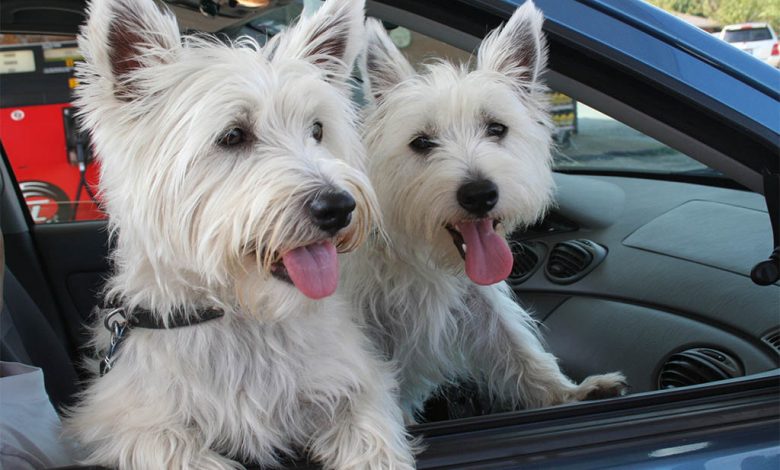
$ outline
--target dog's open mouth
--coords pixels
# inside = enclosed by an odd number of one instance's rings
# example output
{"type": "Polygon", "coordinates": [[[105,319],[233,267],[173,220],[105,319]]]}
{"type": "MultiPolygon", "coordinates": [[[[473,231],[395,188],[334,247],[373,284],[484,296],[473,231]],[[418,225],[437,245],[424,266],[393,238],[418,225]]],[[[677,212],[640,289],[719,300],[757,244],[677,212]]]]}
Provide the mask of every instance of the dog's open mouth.
{"type": "Polygon", "coordinates": [[[281,259],[280,259],[271,265],[271,275],[275,278],[281,281],[293,284],[286,267],[285,266],[281,259]]]}
{"type": "Polygon", "coordinates": [[[495,231],[501,220],[485,218],[476,220],[462,220],[453,225],[449,224],[445,226],[461,256],[465,261],[465,267],[466,273],[471,280],[480,285],[490,285],[502,281],[507,278],[511,271],[513,263],[512,253],[505,239],[495,231]]]}
{"type": "Polygon", "coordinates": [[[279,260],[273,263],[271,267],[271,273],[274,278],[292,284],[307,297],[314,299],[321,299],[334,293],[338,285],[339,271],[339,265],[336,248],[331,242],[326,240],[295,248],[284,253],[279,260]]]}

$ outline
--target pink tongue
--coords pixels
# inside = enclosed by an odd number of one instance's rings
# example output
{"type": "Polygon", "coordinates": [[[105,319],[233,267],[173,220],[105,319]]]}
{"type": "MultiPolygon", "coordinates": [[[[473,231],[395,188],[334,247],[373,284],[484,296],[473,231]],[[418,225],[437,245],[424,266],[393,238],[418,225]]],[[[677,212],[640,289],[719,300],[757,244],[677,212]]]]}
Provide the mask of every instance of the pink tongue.
{"type": "Polygon", "coordinates": [[[290,250],[282,256],[282,260],[293,283],[303,294],[312,299],[321,299],[334,293],[338,285],[339,267],[336,249],[332,243],[325,241],[290,250]]]}
{"type": "Polygon", "coordinates": [[[493,221],[488,218],[475,221],[467,221],[459,222],[456,226],[463,238],[466,246],[466,272],[471,280],[480,285],[491,285],[506,279],[510,273],[513,265],[513,259],[511,251],[505,239],[496,233],[493,228],[493,221]]]}

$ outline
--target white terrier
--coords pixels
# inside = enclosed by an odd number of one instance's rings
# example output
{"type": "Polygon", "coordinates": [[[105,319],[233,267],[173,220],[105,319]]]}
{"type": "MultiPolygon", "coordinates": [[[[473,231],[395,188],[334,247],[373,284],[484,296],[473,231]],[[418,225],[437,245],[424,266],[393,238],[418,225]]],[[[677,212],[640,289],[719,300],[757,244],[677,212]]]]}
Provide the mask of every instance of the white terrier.
{"type": "MultiPolygon", "coordinates": [[[[248,38],[228,46],[211,37],[181,37],[173,14],[160,12],[153,0],[93,0],[79,43],[86,61],[79,72],[78,102],[102,164],[100,188],[116,246],[113,252],[114,271],[106,295],[119,312],[108,320],[120,345],[105,358],[112,370],[91,382],[67,421],[69,430],[86,449],[86,462],[128,469],[193,469],[241,467],[235,459],[269,466],[298,448],[333,469],[407,469],[415,466],[397,400],[394,374],[374,353],[369,339],[360,331],[348,302],[332,295],[338,283],[338,251],[347,252],[362,242],[378,217],[376,198],[358,164],[364,156],[347,87],[351,65],[363,46],[363,0],[330,0],[313,16],[303,20],[262,48],[248,38]]],[[[109,333],[99,327],[93,342],[99,352],[109,347],[109,333]]]]}
{"type": "Polygon", "coordinates": [[[623,376],[617,373],[590,377],[578,386],[561,372],[554,356],[544,350],[534,321],[515,301],[510,288],[503,281],[511,271],[513,259],[504,235],[520,226],[534,222],[545,213],[554,190],[551,168],[551,126],[539,77],[546,64],[546,47],[541,28],[544,17],[528,0],[503,27],[490,33],[479,48],[475,70],[442,62],[431,63],[418,75],[392,43],[380,22],[369,20],[366,60],[368,95],[374,102],[366,118],[367,169],[378,197],[390,243],[376,237],[346,258],[345,282],[357,308],[363,309],[370,334],[400,369],[401,403],[407,420],[412,422],[426,401],[440,386],[466,378],[474,379],[497,405],[535,407],[622,394],[626,387],[623,376]]]}

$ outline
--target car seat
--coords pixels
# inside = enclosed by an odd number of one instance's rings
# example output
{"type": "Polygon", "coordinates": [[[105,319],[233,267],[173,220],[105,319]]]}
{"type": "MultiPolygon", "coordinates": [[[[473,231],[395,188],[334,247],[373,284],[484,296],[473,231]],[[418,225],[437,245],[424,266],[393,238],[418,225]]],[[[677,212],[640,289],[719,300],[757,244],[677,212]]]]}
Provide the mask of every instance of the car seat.
{"type": "Polygon", "coordinates": [[[0,315],[0,360],[25,364],[40,367],[43,371],[46,390],[53,404],[58,411],[71,403],[77,390],[77,375],[68,353],[36,304],[9,270],[5,267],[5,274],[3,284],[3,303],[0,315]]]}

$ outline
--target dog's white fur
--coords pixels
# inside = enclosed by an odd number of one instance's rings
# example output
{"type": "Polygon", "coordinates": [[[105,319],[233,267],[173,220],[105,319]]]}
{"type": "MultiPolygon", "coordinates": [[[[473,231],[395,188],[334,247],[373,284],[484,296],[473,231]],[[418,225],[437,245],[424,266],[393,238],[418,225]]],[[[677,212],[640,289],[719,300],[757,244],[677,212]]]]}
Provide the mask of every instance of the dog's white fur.
{"type": "Polygon", "coordinates": [[[544,350],[534,320],[519,306],[506,282],[480,287],[465,276],[463,262],[445,226],[472,217],[457,203],[456,192],[463,182],[476,175],[490,179],[499,187],[499,201],[488,217],[501,220],[505,233],[538,220],[546,211],[554,190],[551,169],[551,125],[540,77],[546,63],[546,47],[541,28],[543,17],[530,0],[520,7],[505,26],[492,32],[480,45],[475,70],[439,61],[427,64],[419,75],[397,50],[378,21],[369,21],[366,61],[367,94],[373,101],[366,118],[364,140],[367,146],[369,176],[378,195],[390,244],[376,237],[349,256],[343,273],[347,291],[364,314],[367,327],[372,337],[400,369],[402,407],[407,420],[413,422],[425,402],[441,385],[472,377],[499,405],[537,407],[578,400],[597,395],[617,395],[625,389],[624,378],[618,373],[590,377],[577,386],[561,372],[554,356],[544,350]],[[412,150],[408,144],[422,132],[432,137],[439,145],[424,156],[412,150]],[[500,140],[486,136],[486,125],[492,120],[508,126],[507,134],[500,140]]]}
{"type": "MultiPolygon", "coordinates": [[[[314,302],[268,272],[279,253],[327,238],[310,220],[304,207],[311,196],[329,186],[348,190],[357,202],[353,223],[331,239],[340,251],[349,251],[361,243],[378,219],[377,201],[359,164],[364,157],[347,83],[352,64],[363,45],[363,0],[328,0],[318,12],[272,40],[264,49],[248,38],[231,45],[206,37],[181,37],[173,14],[160,12],[152,0],[93,0],[79,43],[87,63],[80,67],[77,103],[101,161],[100,189],[115,246],[113,253],[114,272],[108,283],[107,296],[131,310],[137,306],[149,309],[167,323],[177,308],[192,316],[207,306],[225,311],[222,318],[187,327],[164,330],[133,328],[122,345],[113,370],[91,382],[65,424],[86,450],[85,462],[127,469],[196,469],[240,467],[235,459],[271,466],[283,455],[300,448],[330,469],[412,469],[413,459],[397,403],[395,377],[358,328],[350,305],[337,296],[314,302]],[[227,148],[216,143],[227,129],[244,127],[249,139],[246,145],[227,148]],[[311,134],[314,121],[323,122],[324,136],[320,144],[311,134]]],[[[109,338],[98,317],[92,346],[104,354],[109,338]]]]}

